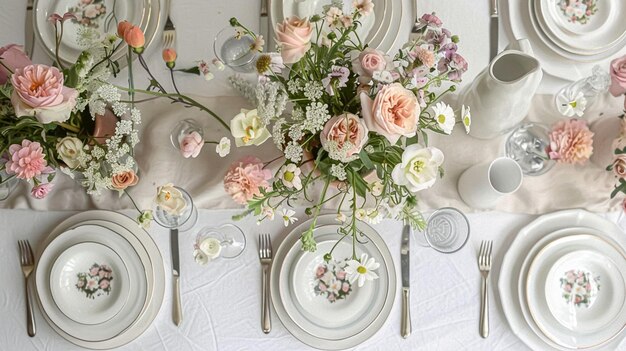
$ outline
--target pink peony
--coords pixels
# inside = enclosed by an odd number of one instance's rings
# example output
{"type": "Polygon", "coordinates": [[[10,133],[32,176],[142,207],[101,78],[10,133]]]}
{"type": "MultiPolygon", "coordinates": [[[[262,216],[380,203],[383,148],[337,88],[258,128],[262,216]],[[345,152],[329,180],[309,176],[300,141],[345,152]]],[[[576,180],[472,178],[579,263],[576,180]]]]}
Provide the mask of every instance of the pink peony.
{"type": "Polygon", "coordinates": [[[24,179],[31,179],[42,174],[42,173],[46,168],[47,164],[41,145],[37,142],[32,142],[25,139],[20,146],[19,144],[14,144],[9,147],[9,159],[5,165],[7,174],[15,174],[17,178],[24,179]]]}
{"type": "Polygon", "coordinates": [[[347,157],[358,154],[367,142],[368,138],[368,129],[361,119],[355,115],[350,113],[344,113],[344,114],[331,118],[325,125],[320,135],[320,140],[324,148],[328,150],[329,142],[333,142],[338,148],[342,149],[347,141],[353,146],[350,149],[346,150],[345,155],[347,157]]]}
{"type": "Polygon", "coordinates": [[[204,141],[202,136],[198,132],[194,131],[184,136],[180,143],[180,150],[183,157],[187,158],[191,157],[194,158],[198,156],[201,150],[204,145],[204,141]]]}
{"type": "Polygon", "coordinates": [[[547,150],[550,158],[564,163],[575,164],[584,164],[589,158],[593,151],[593,137],[594,133],[590,131],[585,121],[573,119],[569,120],[561,121],[554,125],[549,135],[550,143],[547,150]]]}
{"type": "Polygon", "coordinates": [[[31,191],[31,196],[32,196],[37,199],[42,199],[46,197],[48,193],[52,190],[54,184],[50,183],[44,183],[33,187],[31,191]]]}
{"type": "Polygon", "coordinates": [[[363,118],[368,129],[384,136],[394,145],[401,136],[411,137],[416,134],[418,121],[421,110],[417,98],[411,91],[406,89],[400,83],[395,83],[383,87],[377,94],[373,101],[365,94],[361,94],[361,99],[363,118]]]}
{"type": "Polygon", "coordinates": [[[226,192],[231,195],[235,202],[241,204],[245,204],[255,196],[261,194],[260,189],[269,187],[268,180],[272,178],[271,171],[263,168],[263,164],[259,158],[248,156],[232,164],[224,179],[224,187],[226,192]]]}
{"type": "Polygon", "coordinates": [[[619,58],[614,59],[610,65],[610,69],[611,85],[608,91],[614,96],[618,96],[626,93],[626,55],[619,58]]]}
{"type": "Polygon", "coordinates": [[[63,74],[56,68],[43,65],[30,65],[23,68],[17,68],[11,78],[14,89],[11,99],[12,104],[18,117],[25,116],[35,116],[41,123],[61,122],[65,121],[69,118],[73,108],[76,104],[77,91],[73,89],[65,87],[63,74]]]}
{"type": "Polygon", "coordinates": [[[379,72],[391,69],[393,67],[391,59],[381,51],[368,47],[361,52],[357,58],[353,60],[353,71],[359,75],[359,83],[366,84],[370,82],[375,72],[379,72]]]}
{"type": "Polygon", "coordinates": [[[282,23],[278,23],[275,28],[276,40],[281,49],[281,54],[284,63],[289,64],[298,62],[306,53],[311,48],[311,37],[313,33],[313,28],[308,19],[302,19],[296,16],[285,18],[282,23]]]}
{"type": "Polygon", "coordinates": [[[0,49],[0,62],[2,62],[2,65],[0,65],[0,86],[6,83],[8,79],[9,73],[4,66],[8,67],[12,71],[32,64],[31,60],[28,57],[23,50],[23,47],[15,44],[10,44],[1,48],[0,49]]]}

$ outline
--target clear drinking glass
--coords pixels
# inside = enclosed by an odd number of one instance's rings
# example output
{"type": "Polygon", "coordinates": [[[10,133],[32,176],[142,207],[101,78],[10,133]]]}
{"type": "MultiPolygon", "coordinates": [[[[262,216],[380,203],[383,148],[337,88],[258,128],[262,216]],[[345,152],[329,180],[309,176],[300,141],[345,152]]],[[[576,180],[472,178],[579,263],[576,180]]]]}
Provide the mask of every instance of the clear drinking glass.
{"type": "Polygon", "coordinates": [[[439,252],[448,254],[456,252],[463,248],[469,239],[470,231],[469,221],[463,213],[455,208],[449,207],[445,207],[437,210],[429,216],[425,230],[422,233],[423,237],[417,235],[417,241],[421,246],[430,247],[439,252]]]}
{"type": "Polygon", "coordinates": [[[259,53],[255,50],[250,49],[253,45],[254,41],[250,36],[243,34],[239,39],[235,35],[235,28],[230,26],[223,29],[215,36],[213,46],[215,56],[227,66],[237,72],[246,73],[251,73],[255,71],[256,59],[259,53]]]}
{"type": "Polygon", "coordinates": [[[246,239],[242,230],[238,227],[232,224],[226,224],[219,227],[205,227],[201,229],[197,235],[194,247],[194,259],[200,264],[205,264],[211,261],[219,258],[232,259],[241,255],[246,247],[246,239]]]}
{"type": "Polygon", "coordinates": [[[550,129],[545,125],[534,123],[527,123],[516,128],[507,139],[505,145],[505,152],[506,156],[518,162],[524,174],[530,176],[537,176],[545,173],[551,169],[554,165],[555,161],[550,159],[547,150],[550,142],[549,137],[550,129]]]}
{"type": "Polygon", "coordinates": [[[160,225],[169,229],[179,229],[179,231],[188,231],[196,224],[198,217],[197,210],[190,195],[183,189],[175,186],[177,190],[181,191],[183,198],[187,205],[179,215],[173,215],[156,204],[153,210],[154,216],[154,220],[160,225]]]}
{"type": "Polygon", "coordinates": [[[177,123],[172,131],[170,135],[170,140],[172,144],[176,149],[180,150],[180,144],[185,136],[193,132],[198,132],[202,138],[204,135],[204,131],[202,127],[198,123],[198,122],[192,119],[186,119],[177,123]]]}

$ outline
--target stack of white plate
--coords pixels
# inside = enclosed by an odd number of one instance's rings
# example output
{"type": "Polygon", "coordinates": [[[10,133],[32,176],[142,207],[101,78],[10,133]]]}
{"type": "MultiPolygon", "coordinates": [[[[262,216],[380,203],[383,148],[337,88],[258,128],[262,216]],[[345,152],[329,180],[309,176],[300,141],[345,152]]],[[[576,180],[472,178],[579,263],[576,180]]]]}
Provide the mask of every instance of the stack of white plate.
{"type": "Polygon", "coordinates": [[[521,230],[505,255],[499,276],[498,286],[503,309],[513,331],[531,348],[541,350],[548,348],[560,350],[615,350],[624,338],[626,323],[626,240],[620,228],[606,219],[582,210],[569,210],[542,216],[521,230]]]}
{"type": "Polygon", "coordinates": [[[378,233],[372,228],[364,224],[358,224],[364,235],[358,239],[362,242],[357,247],[357,257],[366,254],[380,263],[380,267],[375,271],[379,278],[365,283],[361,288],[355,283],[350,285],[341,271],[347,259],[352,257],[352,240],[348,238],[338,244],[333,251],[331,265],[326,264],[323,257],[342,237],[338,232],[339,227],[334,219],[334,215],[319,217],[314,233],[317,243],[317,251],[313,253],[301,250],[300,234],[309,228],[311,221],[304,222],[292,231],[281,244],[275,255],[271,271],[271,297],[278,317],[290,333],[303,342],[316,348],[333,350],[351,348],[365,341],[377,332],[387,320],[396,297],[396,273],[391,255],[386,245],[378,233]]]}
{"type": "MultiPolygon", "coordinates": [[[[87,28],[94,29],[103,36],[108,33],[113,34],[117,33],[117,22],[126,20],[142,29],[146,39],[145,47],[150,45],[161,27],[161,0],[110,1],[106,0],[89,4],[83,4],[84,2],[73,0],[34,0],[33,20],[34,30],[50,58],[55,59],[55,31],[47,18],[54,13],[63,14],[67,12],[73,13],[79,18],[87,18],[92,15],[93,20],[80,22],[72,20],[65,21],[62,40],[59,46],[59,57],[63,64],[68,65],[75,63],[81,52],[87,48],[80,45],[79,36],[82,29],[87,28]]],[[[127,52],[127,45],[123,42],[116,50],[112,57],[113,61],[118,61],[121,66],[125,65],[124,57],[127,52]]]]}
{"type": "MultiPolygon", "coordinates": [[[[416,17],[416,11],[415,0],[373,0],[374,10],[372,14],[361,19],[362,26],[356,31],[363,43],[384,52],[393,53],[408,41],[409,34],[416,17]]],[[[332,0],[309,0],[305,1],[295,0],[276,0],[271,2],[270,16],[273,23],[282,22],[284,18],[293,16],[308,17],[318,14],[323,14],[323,7],[330,4],[332,0]]],[[[352,0],[344,0],[344,13],[352,12],[352,0]]],[[[324,31],[330,31],[326,27],[324,31]]]]}
{"type": "Polygon", "coordinates": [[[156,245],[149,235],[131,219],[123,215],[107,211],[88,211],[76,215],[59,224],[44,241],[39,252],[35,272],[36,289],[42,313],[52,328],[67,340],[79,346],[94,349],[108,349],[118,347],[132,341],[144,332],[156,316],[163,301],[165,277],[162,258],[156,245]]]}

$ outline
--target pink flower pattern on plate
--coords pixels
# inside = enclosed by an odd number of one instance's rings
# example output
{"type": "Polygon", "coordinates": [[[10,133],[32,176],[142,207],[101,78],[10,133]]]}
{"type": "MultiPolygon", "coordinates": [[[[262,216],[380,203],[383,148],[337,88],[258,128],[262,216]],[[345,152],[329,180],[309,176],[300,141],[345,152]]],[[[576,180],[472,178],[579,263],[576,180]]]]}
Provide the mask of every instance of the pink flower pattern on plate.
{"type": "Polygon", "coordinates": [[[104,295],[109,295],[112,289],[111,281],[114,279],[112,268],[106,264],[102,264],[94,263],[88,270],[87,272],[82,272],[77,274],[77,281],[75,285],[78,290],[84,292],[87,298],[95,299],[96,297],[104,295]]]}
{"type": "Polygon", "coordinates": [[[345,299],[352,291],[352,285],[347,279],[347,275],[344,269],[346,265],[347,260],[337,261],[332,260],[328,262],[323,262],[317,266],[314,272],[314,281],[313,288],[315,295],[325,297],[329,303],[333,303],[339,300],[345,299]]]}

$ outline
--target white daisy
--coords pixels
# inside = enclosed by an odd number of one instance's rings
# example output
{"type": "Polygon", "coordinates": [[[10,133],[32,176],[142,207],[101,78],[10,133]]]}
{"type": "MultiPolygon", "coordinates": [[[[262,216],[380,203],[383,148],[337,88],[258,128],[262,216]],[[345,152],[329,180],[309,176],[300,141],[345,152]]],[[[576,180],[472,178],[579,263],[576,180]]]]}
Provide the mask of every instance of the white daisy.
{"type": "Polygon", "coordinates": [[[557,107],[560,113],[565,116],[570,117],[576,115],[579,117],[583,116],[585,109],[587,105],[587,100],[582,92],[579,92],[574,96],[572,92],[567,95],[565,94],[561,94],[557,95],[557,107]]]}
{"type": "Polygon", "coordinates": [[[216,153],[218,153],[220,157],[224,157],[228,155],[230,153],[231,147],[231,141],[227,137],[223,137],[220,141],[216,146],[216,153]]]}
{"type": "Polygon", "coordinates": [[[295,211],[288,209],[283,208],[281,214],[282,214],[282,218],[284,222],[285,227],[286,227],[295,222],[298,220],[295,216],[294,218],[295,211]]]}
{"type": "Polygon", "coordinates": [[[434,117],[439,126],[443,132],[450,135],[455,124],[455,118],[453,109],[450,106],[443,102],[438,102],[433,109],[434,111],[434,117]]]}
{"type": "Polygon", "coordinates": [[[463,105],[462,108],[461,114],[462,122],[465,128],[467,134],[469,134],[470,130],[471,122],[471,116],[470,107],[468,106],[463,105]]]}
{"type": "Polygon", "coordinates": [[[278,177],[287,188],[294,188],[298,190],[302,189],[302,184],[300,176],[302,171],[295,164],[291,163],[281,167],[278,174],[278,177]]]}
{"type": "Polygon", "coordinates": [[[368,255],[364,253],[359,261],[353,260],[348,261],[345,270],[348,276],[348,279],[351,284],[358,280],[358,286],[362,287],[366,281],[370,281],[378,279],[378,275],[373,271],[377,269],[380,265],[379,263],[375,262],[374,258],[368,258],[368,255]]]}

